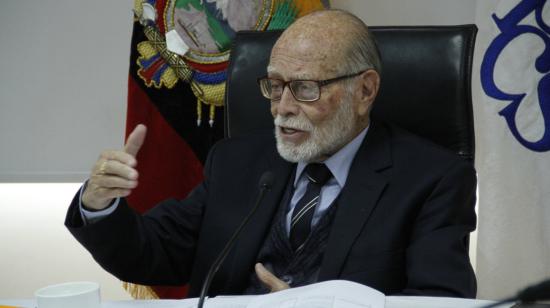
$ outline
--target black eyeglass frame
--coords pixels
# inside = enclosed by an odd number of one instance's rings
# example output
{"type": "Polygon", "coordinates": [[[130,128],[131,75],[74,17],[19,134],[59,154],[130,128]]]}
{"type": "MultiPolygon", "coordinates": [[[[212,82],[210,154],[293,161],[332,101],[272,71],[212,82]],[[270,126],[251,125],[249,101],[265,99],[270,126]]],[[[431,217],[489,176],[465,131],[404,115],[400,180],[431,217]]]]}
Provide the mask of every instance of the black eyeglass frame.
{"type": "Polygon", "coordinates": [[[323,80],[313,80],[301,79],[285,81],[280,79],[274,78],[269,78],[268,76],[264,76],[257,79],[257,82],[260,87],[260,90],[263,96],[268,99],[273,101],[277,101],[281,99],[283,93],[286,86],[293,82],[305,81],[318,83],[317,84],[319,90],[319,94],[317,98],[313,100],[305,100],[297,98],[292,87],[288,87],[291,93],[296,100],[302,102],[307,102],[309,103],[317,101],[321,98],[321,88],[332,83],[342,80],[358,76],[366,71],[366,70],[358,72],[347,75],[339,76],[334,78],[323,80]],[[278,99],[273,99],[267,96],[262,89],[261,82],[264,80],[274,80],[281,81],[283,84],[281,95],[278,99]]]}

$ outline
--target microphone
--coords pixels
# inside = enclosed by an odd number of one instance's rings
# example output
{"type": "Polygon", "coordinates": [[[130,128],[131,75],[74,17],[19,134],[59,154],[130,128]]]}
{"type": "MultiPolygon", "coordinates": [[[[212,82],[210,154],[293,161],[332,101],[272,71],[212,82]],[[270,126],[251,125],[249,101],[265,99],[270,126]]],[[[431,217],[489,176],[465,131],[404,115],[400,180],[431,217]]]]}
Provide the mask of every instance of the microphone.
{"type": "Polygon", "coordinates": [[[550,299],[550,279],[542,282],[535,285],[532,285],[526,288],[519,292],[516,296],[508,298],[492,304],[482,307],[485,308],[489,308],[498,306],[509,302],[518,301],[522,303],[529,303],[534,302],[540,300],[545,300],[550,299]]]}
{"type": "Polygon", "coordinates": [[[270,189],[274,181],[274,177],[272,172],[267,171],[262,174],[259,182],[259,186],[260,192],[253,208],[238,227],[212,265],[207,275],[202,287],[200,295],[198,304],[197,308],[202,308],[204,304],[205,298],[213,278],[216,273],[219,269],[222,263],[227,256],[237,239],[239,234],[255,212],[258,208],[264,196],[266,191],[270,189]]]}

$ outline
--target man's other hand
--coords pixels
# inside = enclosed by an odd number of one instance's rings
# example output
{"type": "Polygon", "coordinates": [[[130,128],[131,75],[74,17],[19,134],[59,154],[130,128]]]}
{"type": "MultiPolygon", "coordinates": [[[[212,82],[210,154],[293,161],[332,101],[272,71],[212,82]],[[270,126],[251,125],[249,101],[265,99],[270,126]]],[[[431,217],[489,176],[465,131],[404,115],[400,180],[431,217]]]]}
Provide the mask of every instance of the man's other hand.
{"type": "Polygon", "coordinates": [[[123,150],[111,150],[103,151],[92,169],[91,175],[85,190],[82,196],[83,207],[94,210],[101,210],[107,207],[111,202],[115,198],[128,196],[132,189],[136,188],[138,184],[138,173],[136,169],[137,163],[136,156],[144,141],[147,129],[144,125],[138,124],[129,136],[123,150]]]}
{"type": "Polygon", "coordinates": [[[287,283],[279,279],[262,265],[261,263],[256,263],[255,267],[255,271],[259,279],[266,287],[270,289],[270,292],[275,292],[291,288],[287,283]]]}

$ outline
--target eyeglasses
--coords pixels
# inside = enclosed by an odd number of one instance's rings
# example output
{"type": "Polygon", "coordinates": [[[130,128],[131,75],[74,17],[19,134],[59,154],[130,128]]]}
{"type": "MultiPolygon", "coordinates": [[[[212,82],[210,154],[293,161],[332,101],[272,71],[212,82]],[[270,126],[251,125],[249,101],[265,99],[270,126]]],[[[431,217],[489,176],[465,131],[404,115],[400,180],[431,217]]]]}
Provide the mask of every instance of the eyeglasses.
{"type": "Polygon", "coordinates": [[[264,97],[273,101],[277,101],[281,99],[285,87],[288,85],[293,96],[297,101],[304,102],[314,102],[320,99],[321,91],[321,87],[325,86],[332,83],[357,76],[363,73],[363,71],[356,73],[325,80],[294,80],[286,81],[265,76],[257,80],[261,90],[262,94],[264,97]]]}

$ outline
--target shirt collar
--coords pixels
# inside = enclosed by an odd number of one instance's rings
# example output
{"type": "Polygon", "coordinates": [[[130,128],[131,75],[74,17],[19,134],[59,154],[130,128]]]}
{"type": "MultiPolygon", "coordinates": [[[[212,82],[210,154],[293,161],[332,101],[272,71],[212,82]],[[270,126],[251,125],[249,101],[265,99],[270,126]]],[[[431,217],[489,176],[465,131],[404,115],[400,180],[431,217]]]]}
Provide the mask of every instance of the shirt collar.
{"type": "MultiPolygon", "coordinates": [[[[351,164],[359,148],[365,137],[370,126],[370,124],[350,142],[330,157],[324,161],[325,164],[329,169],[333,175],[340,187],[344,187],[345,185],[351,164]]],[[[302,162],[298,162],[296,170],[296,175],[294,183],[294,186],[296,186],[304,170],[308,163],[302,162]]]]}

